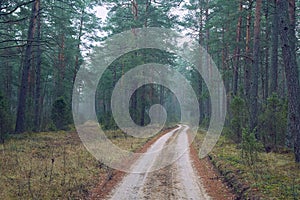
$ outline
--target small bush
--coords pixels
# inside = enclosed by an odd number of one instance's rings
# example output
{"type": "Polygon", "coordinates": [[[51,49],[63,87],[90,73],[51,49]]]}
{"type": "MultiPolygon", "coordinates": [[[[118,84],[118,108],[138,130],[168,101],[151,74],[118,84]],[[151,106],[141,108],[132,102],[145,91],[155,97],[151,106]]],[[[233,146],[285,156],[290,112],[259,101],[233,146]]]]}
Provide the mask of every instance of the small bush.
{"type": "Polygon", "coordinates": [[[280,99],[277,94],[273,94],[272,96],[267,99],[267,103],[264,107],[264,111],[259,117],[259,129],[260,137],[262,141],[267,152],[273,151],[278,149],[278,147],[283,147],[285,144],[285,139],[287,123],[287,103],[280,99]]]}
{"type": "Polygon", "coordinates": [[[107,114],[102,114],[99,118],[98,116],[99,120],[99,124],[100,123],[102,128],[105,130],[117,130],[118,128],[118,127],[111,113],[105,113],[107,114]]]}
{"type": "Polygon", "coordinates": [[[3,94],[0,91],[0,143],[4,143],[4,141],[8,135],[12,130],[12,118],[9,110],[9,106],[7,101],[3,94]]]}
{"type": "Polygon", "coordinates": [[[71,122],[71,115],[66,102],[64,98],[62,97],[60,97],[56,99],[53,105],[52,110],[51,117],[53,122],[55,126],[58,130],[67,130],[68,128],[68,124],[72,123],[71,122]]]}
{"type": "Polygon", "coordinates": [[[257,162],[259,158],[258,154],[262,149],[263,148],[261,143],[255,138],[255,134],[252,132],[250,133],[248,129],[243,129],[242,134],[242,138],[241,149],[242,147],[241,155],[242,153],[241,157],[245,160],[247,165],[252,166],[257,162]]]}
{"type": "Polygon", "coordinates": [[[235,96],[232,101],[230,107],[231,109],[232,119],[230,123],[230,127],[231,131],[230,131],[232,139],[237,143],[240,143],[242,139],[242,132],[243,128],[247,127],[248,123],[248,117],[246,105],[244,99],[238,96],[235,96]]]}

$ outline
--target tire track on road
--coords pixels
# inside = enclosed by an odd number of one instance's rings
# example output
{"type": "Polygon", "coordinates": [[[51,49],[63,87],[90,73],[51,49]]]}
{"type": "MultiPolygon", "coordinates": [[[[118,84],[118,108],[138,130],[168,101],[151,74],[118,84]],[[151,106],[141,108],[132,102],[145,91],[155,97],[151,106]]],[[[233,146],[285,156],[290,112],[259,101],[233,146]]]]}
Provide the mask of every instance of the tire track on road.
{"type": "Polygon", "coordinates": [[[124,177],[123,181],[113,190],[109,198],[115,200],[129,200],[152,199],[210,199],[203,186],[197,174],[193,168],[191,159],[189,153],[188,135],[187,134],[188,126],[179,126],[178,128],[171,131],[164,135],[155,142],[142,157],[140,157],[132,167],[134,172],[146,172],[144,173],[131,173],[124,177]],[[165,166],[165,164],[174,159],[179,156],[181,156],[175,162],[159,170],[153,171],[153,168],[160,166],[165,166]],[[161,152],[158,154],[150,154],[157,151],[161,152]]]}

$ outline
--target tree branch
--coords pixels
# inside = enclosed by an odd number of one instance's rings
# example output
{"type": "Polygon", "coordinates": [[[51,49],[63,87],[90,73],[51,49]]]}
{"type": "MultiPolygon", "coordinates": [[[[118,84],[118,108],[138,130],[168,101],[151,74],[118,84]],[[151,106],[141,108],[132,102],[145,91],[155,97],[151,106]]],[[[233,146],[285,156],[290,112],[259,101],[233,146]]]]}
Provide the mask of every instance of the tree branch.
{"type": "Polygon", "coordinates": [[[34,2],[34,0],[31,0],[31,1],[18,4],[15,8],[8,12],[4,13],[0,13],[0,16],[6,16],[11,14],[17,10],[17,9],[21,7],[29,4],[34,2]]]}

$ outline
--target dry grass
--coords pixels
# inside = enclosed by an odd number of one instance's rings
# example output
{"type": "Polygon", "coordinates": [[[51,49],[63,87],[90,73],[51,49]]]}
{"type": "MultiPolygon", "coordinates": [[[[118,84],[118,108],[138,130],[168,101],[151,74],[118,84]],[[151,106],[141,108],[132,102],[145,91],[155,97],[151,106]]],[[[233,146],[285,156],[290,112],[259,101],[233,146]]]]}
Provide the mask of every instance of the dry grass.
{"type": "MultiPolygon", "coordinates": [[[[252,166],[248,166],[245,161],[241,156],[241,149],[235,144],[224,137],[221,137],[214,149],[210,154],[212,161],[217,168],[221,171],[223,176],[231,183],[237,193],[241,192],[242,198],[259,197],[262,199],[288,199],[295,200],[300,198],[300,165],[295,163],[293,153],[270,153],[260,152],[258,156],[258,161],[252,166]]],[[[195,140],[195,145],[199,147],[204,136],[200,131],[195,140]]]]}
{"type": "MultiPolygon", "coordinates": [[[[0,199],[86,199],[90,190],[99,182],[99,174],[105,174],[109,172],[106,166],[98,161],[85,149],[76,133],[62,132],[46,132],[44,133],[26,134],[14,136],[5,142],[0,148],[1,157],[0,158],[0,199]]],[[[136,139],[129,137],[125,138],[123,134],[119,131],[106,132],[113,142],[123,149],[133,151],[143,145],[147,141],[144,139],[136,139]]]]}

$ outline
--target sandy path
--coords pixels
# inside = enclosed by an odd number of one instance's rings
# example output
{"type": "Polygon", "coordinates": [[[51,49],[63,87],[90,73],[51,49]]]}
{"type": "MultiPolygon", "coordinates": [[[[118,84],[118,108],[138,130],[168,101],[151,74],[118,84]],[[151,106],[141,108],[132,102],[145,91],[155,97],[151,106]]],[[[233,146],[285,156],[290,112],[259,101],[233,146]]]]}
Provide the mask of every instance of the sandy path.
{"type": "Polygon", "coordinates": [[[159,170],[153,171],[156,166],[160,166],[164,163],[177,156],[178,156],[178,152],[183,152],[188,146],[187,126],[179,126],[178,128],[167,133],[157,140],[146,152],[149,153],[165,148],[159,154],[145,154],[140,158],[136,162],[133,166],[133,171],[138,172],[144,171],[146,173],[131,173],[125,176],[124,178],[109,195],[109,199],[118,200],[128,200],[151,199],[210,199],[203,186],[193,167],[189,152],[191,151],[185,151],[183,155],[172,164],[159,170]]]}

